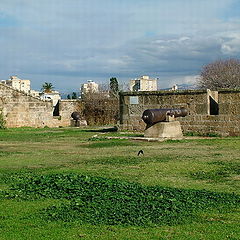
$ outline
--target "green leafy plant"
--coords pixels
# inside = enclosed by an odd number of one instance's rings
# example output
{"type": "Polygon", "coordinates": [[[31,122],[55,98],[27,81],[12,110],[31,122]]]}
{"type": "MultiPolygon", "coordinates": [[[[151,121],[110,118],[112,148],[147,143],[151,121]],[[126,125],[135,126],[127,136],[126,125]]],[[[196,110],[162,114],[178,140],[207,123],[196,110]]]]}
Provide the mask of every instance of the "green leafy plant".
{"type": "Polygon", "coordinates": [[[41,211],[41,215],[45,219],[52,221],[58,220],[66,222],[71,221],[77,221],[81,223],[87,223],[96,225],[100,224],[115,225],[135,225],[139,226],[150,225],[171,225],[193,220],[198,217],[198,212],[206,210],[207,211],[214,209],[220,211],[224,211],[239,207],[240,200],[240,196],[233,194],[217,193],[201,190],[186,190],[156,186],[157,187],[147,187],[136,183],[132,183],[111,179],[81,175],[71,173],[69,174],[54,174],[35,176],[37,175],[28,175],[24,178],[20,176],[18,183],[12,185],[11,189],[5,193],[5,198],[18,198],[26,200],[49,198],[62,200],[60,204],[51,206],[41,211]]]}

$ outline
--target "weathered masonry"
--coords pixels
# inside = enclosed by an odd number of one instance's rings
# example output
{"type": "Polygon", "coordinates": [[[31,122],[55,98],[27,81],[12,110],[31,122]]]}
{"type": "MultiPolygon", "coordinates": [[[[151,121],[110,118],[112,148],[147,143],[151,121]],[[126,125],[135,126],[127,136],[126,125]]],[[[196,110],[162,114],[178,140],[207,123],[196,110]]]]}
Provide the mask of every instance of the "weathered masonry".
{"type": "Polygon", "coordinates": [[[154,108],[175,108],[186,107],[189,113],[186,117],[177,119],[181,122],[182,129],[185,133],[189,132],[193,132],[201,134],[205,134],[214,133],[223,136],[240,136],[240,90],[222,90],[218,91],[202,90],[187,90],[185,91],[165,91],[143,92],[124,92],[120,94],[120,120],[121,128],[129,130],[139,130],[143,131],[145,128],[145,124],[142,120],[141,117],[144,110],[154,108]]]}
{"type": "Polygon", "coordinates": [[[65,100],[59,101],[54,110],[52,101],[44,101],[40,99],[27,94],[24,92],[19,91],[9,86],[0,83],[0,112],[3,116],[6,122],[6,127],[21,127],[25,126],[32,127],[43,127],[47,126],[49,127],[70,126],[70,120],[72,112],[77,111],[81,108],[81,103],[76,100],[65,100]]]}

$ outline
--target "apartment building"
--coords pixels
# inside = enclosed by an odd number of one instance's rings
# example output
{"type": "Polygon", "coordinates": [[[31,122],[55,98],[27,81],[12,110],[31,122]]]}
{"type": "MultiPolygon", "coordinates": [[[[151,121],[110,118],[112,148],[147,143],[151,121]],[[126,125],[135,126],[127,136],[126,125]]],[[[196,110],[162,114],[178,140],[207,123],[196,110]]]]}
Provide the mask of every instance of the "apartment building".
{"type": "Polygon", "coordinates": [[[134,79],[130,80],[130,91],[157,91],[157,80],[159,79],[150,79],[149,76],[141,76],[141,77],[134,79]]]}

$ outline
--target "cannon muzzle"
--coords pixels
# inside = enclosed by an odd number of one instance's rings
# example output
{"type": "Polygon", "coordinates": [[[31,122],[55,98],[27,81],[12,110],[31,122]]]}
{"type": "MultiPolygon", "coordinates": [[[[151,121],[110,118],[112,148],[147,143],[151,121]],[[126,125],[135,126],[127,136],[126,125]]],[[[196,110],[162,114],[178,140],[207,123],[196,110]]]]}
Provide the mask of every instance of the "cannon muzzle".
{"type": "Polygon", "coordinates": [[[188,113],[187,109],[183,108],[179,108],[181,109],[148,109],[143,112],[142,118],[144,122],[148,125],[153,125],[159,122],[163,122],[167,120],[167,116],[181,117],[185,117],[188,113]]]}

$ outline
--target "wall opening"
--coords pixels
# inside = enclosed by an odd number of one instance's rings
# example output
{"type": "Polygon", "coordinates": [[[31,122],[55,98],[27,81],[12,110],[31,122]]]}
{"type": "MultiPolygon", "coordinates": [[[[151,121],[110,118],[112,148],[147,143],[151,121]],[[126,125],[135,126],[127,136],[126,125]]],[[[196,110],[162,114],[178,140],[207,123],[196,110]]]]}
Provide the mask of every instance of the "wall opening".
{"type": "Polygon", "coordinates": [[[58,101],[54,108],[53,112],[53,116],[59,116],[59,101],[58,101]]]}
{"type": "Polygon", "coordinates": [[[219,104],[210,96],[209,95],[210,110],[210,115],[219,115],[219,104]]]}
{"type": "Polygon", "coordinates": [[[218,91],[212,91],[208,89],[207,90],[207,97],[208,101],[207,99],[208,106],[207,111],[208,115],[219,115],[219,111],[218,96],[218,91]]]}

